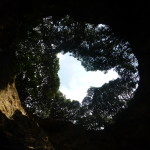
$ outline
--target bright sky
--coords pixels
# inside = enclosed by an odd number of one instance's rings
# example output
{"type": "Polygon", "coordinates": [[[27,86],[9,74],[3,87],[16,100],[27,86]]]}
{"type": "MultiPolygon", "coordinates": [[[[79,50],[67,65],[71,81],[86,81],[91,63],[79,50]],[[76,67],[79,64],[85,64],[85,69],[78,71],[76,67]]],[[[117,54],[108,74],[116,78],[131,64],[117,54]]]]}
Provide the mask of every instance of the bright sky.
{"type": "Polygon", "coordinates": [[[87,94],[87,90],[92,86],[93,87],[101,87],[104,83],[108,83],[111,80],[118,78],[118,74],[114,71],[112,69],[106,74],[100,71],[95,71],[93,72],[89,71],[87,72],[81,64],[81,62],[77,60],[77,59],[73,57],[68,53],[64,55],[60,53],[56,56],[58,56],[60,65],[60,69],[58,73],[60,80],[60,86],[59,90],[65,95],[66,95],[66,98],[73,100],[77,100],[81,102],[86,95],[87,94]]]}

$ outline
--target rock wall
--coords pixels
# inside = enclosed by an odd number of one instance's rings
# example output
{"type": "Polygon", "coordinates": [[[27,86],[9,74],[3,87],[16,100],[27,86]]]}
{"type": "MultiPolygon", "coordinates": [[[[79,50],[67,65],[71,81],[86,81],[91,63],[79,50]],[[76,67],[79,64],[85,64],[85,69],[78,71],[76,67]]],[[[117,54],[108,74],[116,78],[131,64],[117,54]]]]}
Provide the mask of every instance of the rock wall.
{"type": "Polygon", "coordinates": [[[25,111],[21,105],[21,103],[14,83],[10,84],[8,84],[8,86],[4,89],[0,91],[0,149],[3,150],[29,150],[33,149],[38,150],[54,150],[53,147],[50,142],[48,137],[45,133],[34,120],[28,117],[25,111]]]}
{"type": "Polygon", "coordinates": [[[6,117],[5,114],[4,114],[0,112],[0,149],[3,150],[33,150],[31,149],[38,150],[54,150],[50,142],[48,137],[44,132],[38,125],[35,121],[25,116],[24,117],[20,111],[16,111],[12,117],[12,119],[11,120],[6,117]]]}
{"type": "Polygon", "coordinates": [[[21,103],[14,83],[10,84],[10,82],[6,88],[2,90],[1,88],[0,93],[0,110],[4,115],[5,113],[6,117],[11,118],[14,114],[16,110],[20,111],[23,115],[26,115],[26,113],[22,106],[21,107],[21,103]]]}

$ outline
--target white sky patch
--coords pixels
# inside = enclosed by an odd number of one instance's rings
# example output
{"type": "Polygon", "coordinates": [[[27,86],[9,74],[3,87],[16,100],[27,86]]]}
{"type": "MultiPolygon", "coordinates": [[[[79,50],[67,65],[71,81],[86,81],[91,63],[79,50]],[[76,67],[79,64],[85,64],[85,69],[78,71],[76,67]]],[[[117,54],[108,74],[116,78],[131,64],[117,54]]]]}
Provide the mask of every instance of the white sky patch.
{"type": "Polygon", "coordinates": [[[75,58],[69,55],[71,54],[67,53],[64,55],[60,53],[56,56],[58,56],[60,65],[60,69],[58,73],[60,80],[60,86],[59,90],[65,95],[66,95],[66,98],[73,100],[77,100],[81,102],[86,95],[87,94],[87,90],[92,86],[93,87],[101,87],[104,83],[108,83],[111,80],[117,79],[119,77],[117,73],[118,72],[113,71],[113,69],[109,70],[107,74],[102,73],[104,72],[98,71],[92,71],[94,72],[89,71],[87,72],[81,64],[82,63],[75,58]]]}

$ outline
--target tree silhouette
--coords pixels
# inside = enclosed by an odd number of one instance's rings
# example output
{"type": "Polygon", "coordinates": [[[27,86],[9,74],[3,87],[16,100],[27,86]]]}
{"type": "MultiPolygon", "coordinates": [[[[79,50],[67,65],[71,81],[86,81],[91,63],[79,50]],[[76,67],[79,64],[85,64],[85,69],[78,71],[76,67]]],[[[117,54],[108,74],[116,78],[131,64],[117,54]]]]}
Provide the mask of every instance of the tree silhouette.
{"type": "Polygon", "coordinates": [[[40,41],[42,41],[41,35],[33,31],[33,33],[28,32],[28,36],[26,40],[21,42],[18,46],[18,49],[16,54],[18,59],[20,71],[21,71],[17,78],[17,87],[20,94],[20,96],[24,103],[30,111],[35,112],[40,114],[41,110],[46,111],[46,105],[48,106],[50,99],[54,98],[59,88],[59,78],[57,73],[59,69],[59,64],[57,56],[44,44],[40,41]]]}
{"type": "Polygon", "coordinates": [[[129,43],[116,36],[108,26],[104,25],[94,25],[77,21],[68,16],[67,16],[57,20],[53,20],[53,17],[44,18],[42,23],[27,33],[27,38],[18,44],[17,56],[20,63],[21,73],[18,77],[19,82],[18,87],[21,96],[26,106],[35,113],[43,117],[50,117],[57,120],[63,119],[64,120],[68,120],[81,125],[88,129],[100,129],[112,121],[113,116],[122,109],[126,108],[129,100],[134,96],[134,92],[137,87],[138,80],[139,80],[137,67],[138,63],[135,57],[132,53],[129,43]],[[79,102],[66,99],[62,93],[58,91],[59,87],[59,80],[58,75],[59,65],[59,61],[56,55],[61,52],[65,53],[69,52],[78,59],[87,71],[94,71],[99,70],[107,72],[107,71],[112,68],[121,76],[116,80],[112,81],[98,88],[92,87],[87,91],[87,95],[80,106],[79,102]]]}

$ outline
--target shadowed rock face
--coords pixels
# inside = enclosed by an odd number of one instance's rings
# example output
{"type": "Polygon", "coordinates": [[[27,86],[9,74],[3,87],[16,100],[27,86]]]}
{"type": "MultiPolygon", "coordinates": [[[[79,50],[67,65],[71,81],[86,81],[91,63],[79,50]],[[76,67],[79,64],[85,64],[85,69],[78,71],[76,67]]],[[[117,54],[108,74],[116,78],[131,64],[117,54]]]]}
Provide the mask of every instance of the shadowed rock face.
{"type": "Polygon", "coordinates": [[[0,90],[0,149],[5,150],[28,150],[32,149],[41,150],[53,150],[53,148],[49,141],[49,140],[48,136],[44,133],[37,123],[31,119],[27,116],[25,111],[21,105],[21,103],[14,83],[10,83],[6,88],[0,90]]]}
{"type": "Polygon", "coordinates": [[[0,149],[5,150],[28,150],[32,149],[39,150],[54,150],[51,144],[50,144],[48,136],[42,130],[36,122],[26,116],[22,115],[22,114],[19,110],[15,111],[12,117],[11,116],[11,120],[6,117],[5,114],[1,113],[0,114],[0,149]]]}

